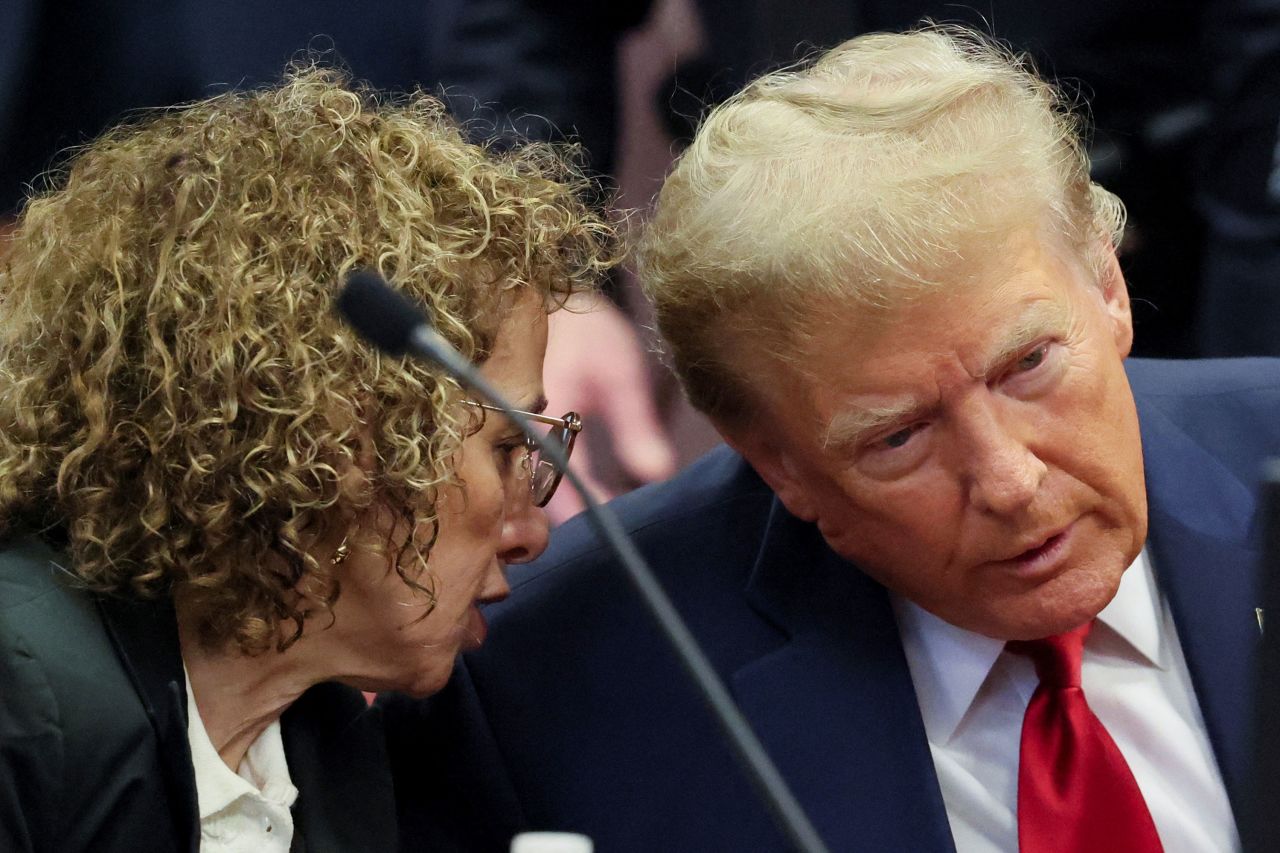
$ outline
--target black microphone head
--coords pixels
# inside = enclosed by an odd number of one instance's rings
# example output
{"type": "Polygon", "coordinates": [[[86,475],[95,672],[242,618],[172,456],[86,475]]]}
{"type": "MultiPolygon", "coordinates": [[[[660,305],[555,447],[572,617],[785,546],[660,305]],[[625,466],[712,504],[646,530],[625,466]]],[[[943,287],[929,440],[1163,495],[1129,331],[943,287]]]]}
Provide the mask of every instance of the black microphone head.
{"type": "Polygon", "coordinates": [[[393,355],[403,355],[408,349],[412,334],[418,326],[429,325],[428,317],[422,308],[391,287],[377,272],[369,268],[361,268],[350,273],[337,298],[337,309],[343,318],[364,338],[380,350],[393,355]]]}

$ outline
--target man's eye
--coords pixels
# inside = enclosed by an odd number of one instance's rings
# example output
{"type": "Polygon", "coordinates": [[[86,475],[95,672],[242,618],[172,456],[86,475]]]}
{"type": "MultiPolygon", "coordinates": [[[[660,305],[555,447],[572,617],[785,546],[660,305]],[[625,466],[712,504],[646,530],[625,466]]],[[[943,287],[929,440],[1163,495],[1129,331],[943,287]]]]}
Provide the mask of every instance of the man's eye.
{"type": "Polygon", "coordinates": [[[1028,372],[1040,366],[1044,361],[1047,355],[1048,344],[1040,346],[1021,357],[1014,365],[1015,372],[1028,372]]]}
{"type": "Polygon", "coordinates": [[[881,439],[883,446],[892,449],[900,448],[905,445],[915,433],[919,429],[915,426],[911,426],[897,431],[881,439]]]}

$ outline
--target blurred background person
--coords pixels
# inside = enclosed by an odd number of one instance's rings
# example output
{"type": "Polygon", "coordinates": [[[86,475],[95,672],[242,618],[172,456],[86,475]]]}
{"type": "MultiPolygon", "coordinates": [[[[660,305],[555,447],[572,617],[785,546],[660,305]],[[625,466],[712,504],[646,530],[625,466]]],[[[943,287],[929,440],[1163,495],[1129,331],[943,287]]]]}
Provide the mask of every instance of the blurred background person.
{"type": "Polygon", "coordinates": [[[478,405],[456,382],[412,361],[378,355],[345,327],[331,309],[336,286],[353,267],[372,267],[432,309],[438,329],[503,392],[564,440],[567,420],[545,416],[542,364],[549,311],[595,284],[610,261],[611,228],[583,205],[583,181],[547,147],[516,148],[496,157],[465,141],[438,101],[423,94],[392,102],[348,85],[338,72],[301,67],[282,86],[222,96],[117,128],[83,149],[22,210],[0,270],[0,850],[19,851],[395,849],[397,822],[380,719],[359,691],[434,692],[446,682],[459,651],[481,645],[486,627],[476,605],[505,596],[504,565],[530,560],[545,548],[548,527],[541,508],[559,480],[532,458],[518,427],[478,405]]]}

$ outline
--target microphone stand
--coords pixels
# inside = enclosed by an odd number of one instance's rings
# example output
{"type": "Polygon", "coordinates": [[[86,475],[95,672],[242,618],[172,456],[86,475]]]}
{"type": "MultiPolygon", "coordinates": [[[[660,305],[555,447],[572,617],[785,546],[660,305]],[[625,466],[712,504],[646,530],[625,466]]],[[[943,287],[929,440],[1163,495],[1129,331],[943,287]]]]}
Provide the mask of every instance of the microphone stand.
{"type": "Polygon", "coordinates": [[[614,513],[594,498],[577,474],[569,468],[563,449],[547,441],[479,372],[430,325],[420,308],[393,289],[372,269],[353,271],[338,298],[338,311],[364,337],[380,349],[396,355],[406,352],[435,363],[504,413],[554,462],[583,500],[588,520],[601,539],[613,550],[705,701],[751,782],[797,853],[828,853],[826,847],[714,669],[614,513]]]}
{"type": "Polygon", "coordinates": [[[561,447],[549,442],[483,377],[479,371],[430,326],[421,323],[410,333],[409,351],[435,363],[504,412],[561,471],[584,501],[587,518],[598,535],[615,553],[729,741],[735,755],[797,853],[828,853],[825,845],[706,656],[612,510],[598,502],[569,465],[561,447]]]}
{"type": "Polygon", "coordinates": [[[1257,611],[1257,622],[1261,637],[1254,666],[1252,741],[1248,796],[1241,822],[1242,848],[1247,853],[1257,853],[1274,849],[1280,834],[1280,814],[1277,810],[1277,797],[1280,793],[1280,736],[1276,732],[1276,721],[1280,711],[1280,457],[1266,460],[1263,470],[1260,517],[1263,523],[1262,558],[1259,575],[1262,608],[1257,611]]]}

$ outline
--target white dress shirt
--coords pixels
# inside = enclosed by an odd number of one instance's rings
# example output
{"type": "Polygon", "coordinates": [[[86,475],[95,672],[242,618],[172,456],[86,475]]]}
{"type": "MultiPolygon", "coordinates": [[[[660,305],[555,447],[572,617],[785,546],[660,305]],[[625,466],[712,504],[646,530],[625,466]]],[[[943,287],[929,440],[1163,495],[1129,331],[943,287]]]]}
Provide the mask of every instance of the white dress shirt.
{"type": "MultiPolygon", "coordinates": [[[[1088,704],[1109,732],[1130,767],[1150,811],[1166,853],[1221,853],[1240,850],[1240,842],[1221,775],[1209,742],[1171,615],[1156,585],[1145,549],[1124,575],[1115,599],[1101,612],[1084,648],[1082,683],[1088,704]]],[[[894,607],[958,853],[1004,853],[1017,850],[1016,798],[1022,719],[1038,681],[1031,659],[1005,651],[1003,642],[955,627],[908,601],[895,597],[894,607]]]]}
{"type": "Polygon", "coordinates": [[[188,735],[195,773],[201,834],[200,853],[288,853],[294,830],[290,808],[298,796],[289,774],[279,722],[275,721],[251,744],[236,773],[231,771],[213,746],[197,709],[190,682],[187,677],[188,735]]]}

